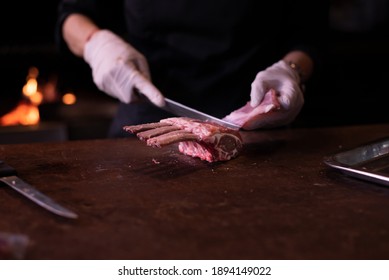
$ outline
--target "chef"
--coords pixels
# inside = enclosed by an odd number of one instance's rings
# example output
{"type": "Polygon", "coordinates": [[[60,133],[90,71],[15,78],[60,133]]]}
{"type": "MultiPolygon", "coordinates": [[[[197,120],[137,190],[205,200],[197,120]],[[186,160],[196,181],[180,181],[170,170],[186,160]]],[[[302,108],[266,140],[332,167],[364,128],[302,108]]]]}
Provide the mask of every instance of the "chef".
{"type": "Polygon", "coordinates": [[[85,0],[61,0],[59,7],[59,15],[57,29],[57,41],[62,50],[83,58],[90,66],[94,82],[98,89],[120,100],[117,114],[110,129],[110,137],[118,137],[126,135],[122,128],[127,125],[158,121],[169,116],[158,107],[163,105],[165,96],[196,109],[221,118],[248,104],[251,111],[263,104],[267,93],[271,90],[276,93],[277,102],[281,107],[274,113],[257,116],[250,129],[288,125],[295,119],[304,104],[304,85],[319,68],[321,48],[324,36],[323,31],[326,26],[327,1],[293,0],[163,0],[127,0],[123,1],[85,0]],[[139,102],[139,93],[144,94],[151,102],[139,102]]]}

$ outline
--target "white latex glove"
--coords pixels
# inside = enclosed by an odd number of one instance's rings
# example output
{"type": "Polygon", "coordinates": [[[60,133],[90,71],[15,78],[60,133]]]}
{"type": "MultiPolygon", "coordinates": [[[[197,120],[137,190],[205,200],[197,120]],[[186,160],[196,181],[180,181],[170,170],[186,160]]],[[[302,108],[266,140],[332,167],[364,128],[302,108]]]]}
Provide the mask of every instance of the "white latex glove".
{"type": "Polygon", "coordinates": [[[108,30],[98,30],[85,45],[83,57],[85,61],[89,64],[92,69],[93,80],[97,87],[101,90],[125,103],[129,103],[138,99],[135,89],[144,94],[152,102],[158,106],[164,106],[164,97],[161,93],[150,81],[150,74],[147,61],[143,55],[117,35],[108,30]]]}
{"type": "Polygon", "coordinates": [[[302,90],[300,86],[300,78],[297,72],[293,69],[284,61],[280,60],[264,70],[258,73],[251,86],[251,100],[244,106],[233,112],[224,118],[226,120],[241,126],[242,128],[250,130],[265,127],[273,127],[282,126],[291,123],[299,113],[304,103],[304,99],[302,90]]]}
{"type": "Polygon", "coordinates": [[[258,107],[264,98],[266,93],[271,89],[274,89],[281,107],[280,111],[277,112],[277,116],[273,116],[271,123],[266,125],[277,126],[285,125],[293,121],[300,111],[304,103],[304,99],[302,90],[300,86],[300,78],[296,70],[292,69],[290,65],[283,60],[281,60],[264,70],[258,73],[251,87],[251,98],[250,105],[253,107],[258,107]]]}

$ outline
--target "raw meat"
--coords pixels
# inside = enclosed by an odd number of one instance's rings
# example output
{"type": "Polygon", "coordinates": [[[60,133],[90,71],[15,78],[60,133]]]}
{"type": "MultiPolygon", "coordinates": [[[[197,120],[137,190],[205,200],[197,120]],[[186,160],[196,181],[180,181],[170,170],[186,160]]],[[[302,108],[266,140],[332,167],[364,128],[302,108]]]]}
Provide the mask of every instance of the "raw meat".
{"type": "Polygon", "coordinates": [[[247,102],[247,104],[239,109],[233,112],[227,116],[222,119],[236,124],[247,130],[251,130],[260,127],[258,126],[265,127],[270,126],[274,118],[277,118],[278,114],[274,114],[274,112],[281,110],[281,105],[278,100],[276,91],[274,89],[270,89],[265,95],[263,100],[259,106],[255,107],[251,107],[250,102],[247,102]]]}
{"type": "Polygon", "coordinates": [[[160,122],[129,126],[122,127],[125,131],[136,134],[139,139],[146,141],[147,145],[154,147],[161,147],[175,143],[179,143],[178,146],[180,152],[193,157],[197,157],[208,162],[225,161],[235,158],[239,154],[243,147],[241,135],[238,130],[233,130],[211,122],[205,122],[194,119],[182,117],[175,117],[160,120],[160,122]]]}

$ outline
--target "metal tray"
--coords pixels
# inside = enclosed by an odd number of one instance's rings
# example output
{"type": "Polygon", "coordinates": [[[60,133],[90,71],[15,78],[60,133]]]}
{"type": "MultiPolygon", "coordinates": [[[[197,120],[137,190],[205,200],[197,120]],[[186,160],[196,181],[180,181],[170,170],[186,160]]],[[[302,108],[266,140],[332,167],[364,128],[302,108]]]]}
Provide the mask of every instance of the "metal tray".
{"type": "Polygon", "coordinates": [[[329,166],[337,169],[348,175],[361,179],[389,186],[389,137],[387,138],[381,139],[365,144],[353,149],[346,150],[341,152],[324,158],[324,163],[329,166]]]}

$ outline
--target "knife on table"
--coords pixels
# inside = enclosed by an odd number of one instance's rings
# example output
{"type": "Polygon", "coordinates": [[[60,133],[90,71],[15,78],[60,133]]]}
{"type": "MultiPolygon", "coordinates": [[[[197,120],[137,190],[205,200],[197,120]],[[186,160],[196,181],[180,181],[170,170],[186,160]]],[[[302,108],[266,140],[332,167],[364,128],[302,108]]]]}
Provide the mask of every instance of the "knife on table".
{"type": "Polygon", "coordinates": [[[226,127],[231,128],[229,129],[239,130],[241,127],[235,124],[221,119],[207,114],[172,100],[168,98],[165,98],[165,106],[164,106],[160,108],[171,113],[178,116],[189,117],[189,118],[198,119],[202,121],[206,121],[213,122],[226,127]]]}
{"type": "Polygon", "coordinates": [[[68,218],[76,219],[79,216],[77,214],[63,207],[53,200],[47,196],[40,192],[32,186],[16,176],[17,174],[16,170],[4,162],[0,160],[0,182],[4,183],[10,187],[28,198],[47,210],[58,215],[68,218]]]}

